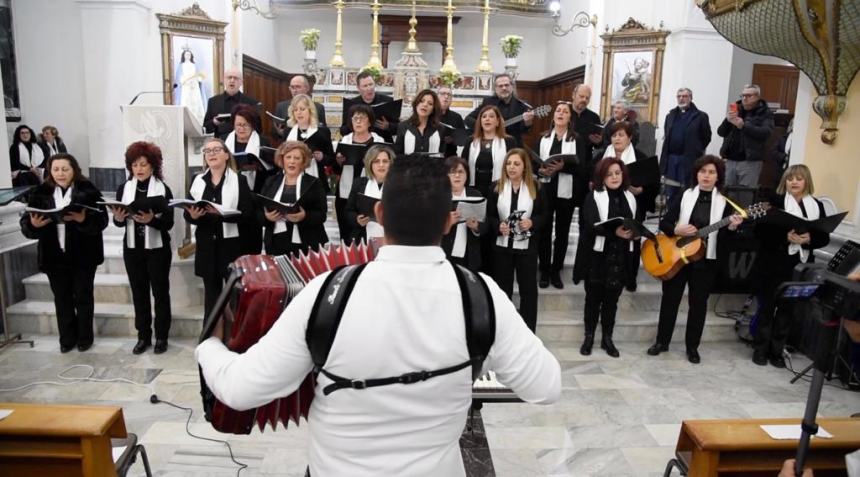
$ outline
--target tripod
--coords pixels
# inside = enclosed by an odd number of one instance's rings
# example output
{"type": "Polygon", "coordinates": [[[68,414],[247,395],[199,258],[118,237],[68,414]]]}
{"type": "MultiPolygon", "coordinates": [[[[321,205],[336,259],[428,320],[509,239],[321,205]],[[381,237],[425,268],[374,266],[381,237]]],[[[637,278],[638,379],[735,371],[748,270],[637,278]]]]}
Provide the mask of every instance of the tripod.
{"type": "MultiPolygon", "coordinates": [[[[851,378],[860,381],[860,377],[854,367],[853,363],[848,363],[838,352],[834,353],[832,362],[828,362],[828,371],[824,374],[825,378],[829,381],[833,379],[833,375],[837,365],[840,363],[848,369],[848,382],[851,383],[851,378]]],[[[842,325],[845,318],[840,318],[836,339],[835,350],[839,350],[844,342],[845,336],[842,325]]],[[[790,380],[790,384],[794,384],[808,373],[811,369],[815,367],[815,363],[813,362],[799,372],[790,380]]]]}

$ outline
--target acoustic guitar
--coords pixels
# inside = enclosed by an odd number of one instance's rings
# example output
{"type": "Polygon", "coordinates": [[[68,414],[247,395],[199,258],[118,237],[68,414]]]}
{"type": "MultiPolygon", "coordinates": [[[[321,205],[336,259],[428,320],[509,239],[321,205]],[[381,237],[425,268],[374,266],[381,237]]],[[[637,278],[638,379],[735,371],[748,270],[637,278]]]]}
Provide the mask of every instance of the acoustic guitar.
{"type": "MultiPolygon", "coordinates": [[[[534,117],[542,118],[548,116],[552,111],[552,107],[549,105],[541,105],[530,111],[534,113],[534,117]]],[[[515,124],[524,120],[523,113],[519,115],[515,116],[508,119],[504,122],[505,127],[515,124]]]]}
{"type": "MultiPolygon", "coordinates": [[[[707,249],[706,239],[709,234],[730,224],[730,218],[726,217],[719,221],[697,230],[693,236],[685,237],[678,236],[670,237],[661,233],[656,235],[654,239],[649,238],[641,244],[641,255],[643,266],[648,273],[654,277],[663,281],[671,279],[688,263],[697,261],[704,257],[707,249]]],[[[750,206],[744,211],[743,218],[755,220],[765,215],[768,207],[767,203],[757,203],[750,206]]]]}

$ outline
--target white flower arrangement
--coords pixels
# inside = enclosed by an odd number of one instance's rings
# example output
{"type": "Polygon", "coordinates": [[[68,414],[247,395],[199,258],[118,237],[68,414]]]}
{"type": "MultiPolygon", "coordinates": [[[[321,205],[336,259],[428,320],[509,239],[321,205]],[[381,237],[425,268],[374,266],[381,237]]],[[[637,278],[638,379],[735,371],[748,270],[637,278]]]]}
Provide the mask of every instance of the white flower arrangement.
{"type": "Polygon", "coordinates": [[[303,45],[305,50],[316,50],[317,48],[320,35],[320,30],[315,28],[305,29],[300,31],[300,40],[303,45]]]}
{"type": "Polygon", "coordinates": [[[445,70],[440,72],[438,76],[441,82],[445,85],[452,88],[462,77],[461,73],[457,72],[453,72],[445,70]]]}
{"type": "Polygon", "coordinates": [[[523,37],[519,35],[506,35],[500,38],[500,43],[503,53],[506,58],[515,58],[517,57],[522,46],[523,37]]]}

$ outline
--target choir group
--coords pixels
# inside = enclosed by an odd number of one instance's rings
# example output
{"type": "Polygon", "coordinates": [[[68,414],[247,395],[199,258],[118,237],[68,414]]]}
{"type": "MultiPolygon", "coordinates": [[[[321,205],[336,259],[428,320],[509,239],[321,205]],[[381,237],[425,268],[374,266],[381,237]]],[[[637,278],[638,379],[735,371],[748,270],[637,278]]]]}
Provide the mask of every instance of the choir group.
{"type": "MultiPolygon", "coordinates": [[[[306,77],[299,75],[291,83],[292,99],[278,104],[275,135],[284,141],[273,149],[263,136],[256,101],[240,92],[241,75],[227,71],[226,92],[210,99],[205,128],[214,135],[203,144],[204,171],[194,177],[182,206],[185,219],[196,226],[195,274],[204,280],[204,313],[209,314],[224,284],[229,264],[243,254],[286,254],[315,248],[329,241],[324,225],[328,214],[327,195],[332,193],[341,242],[383,237],[384,230],[373,215],[373,203],[381,198],[390,165],[400,157],[412,154],[446,162],[456,210],[451,212],[451,227],[440,243],[450,260],[491,275],[510,298],[516,276],[522,317],[533,332],[536,328],[538,288],[564,288],[561,276],[574,209],[579,209],[579,236],[572,281],[585,287],[583,355],[591,354],[598,323],[602,324],[600,347],[615,358],[620,355],[612,339],[618,300],[623,290],[635,291],[640,263],[638,234],[624,224],[608,227],[602,223],[618,217],[642,222],[655,205],[659,183],[632,184],[630,167],[649,158],[635,147],[639,125],[620,114],[602,126],[599,116],[587,108],[592,90],[586,85],[577,86],[570,101],[559,101],[551,111],[551,126],[530,149],[522,144],[522,135],[530,128],[536,113],[514,95],[510,76],[497,75],[495,93],[465,119],[450,109],[451,89],[423,90],[414,97],[409,118],[401,122],[378,107],[393,99],[376,92],[373,78],[365,73],[356,78],[360,95],[345,103],[340,139],[335,148],[322,105],[313,102],[306,77]],[[484,215],[466,206],[485,198],[484,215]]],[[[93,342],[93,282],[97,266],[103,261],[102,231],[110,224],[106,208],[111,211],[114,226],[125,228],[123,255],[132,291],[138,340],[132,352],[139,355],[151,347],[154,324],[154,353],[166,351],[171,320],[169,273],[171,262],[172,192],[163,181],[161,151],[152,143],[134,142],[124,154],[128,180],[116,191],[116,202],[106,202],[50,127],[43,130],[44,145],[36,142],[33,131],[23,125],[16,130],[11,152],[15,184],[39,184],[29,196],[29,207],[43,211],[62,209],[57,215],[32,210],[20,218],[23,235],[39,241],[39,268],[48,275],[55,300],[61,352],[89,349],[93,342]],[[154,298],[155,320],[150,306],[150,292],[154,298]]],[[[714,282],[717,241],[741,226],[741,210],[721,194],[726,176],[725,160],[701,152],[682,165],[673,156],[671,167],[690,171],[680,191],[672,195],[658,226],[665,235],[691,237],[710,224],[728,217],[728,227],[708,234],[706,258],[686,266],[664,283],[657,338],[646,354],[655,355],[668,350],[684,288],[689,287],[685,344],[689,362],[697,363],[710,290],[714,282]]],[[[762,295],[768,298],[799,261],[812,261],[811,250],[828,244],[828,234],[802,233],[760,224],[755,231],[766,245],[759,263],[764,275],[762,295]]],[[[812,197],[812,177],[804,165],[787,168],[771,205],[803,218],[824,216],[821,202],[812,197]]],[[[781,355],[787,332],[787,319],[766,299],[753,359],[758,364],[784,366],[781,355]]],[[[669,147],[688,150],[677,126],[669,147]]],[[[691,141],[697,140],[690,114],[682,121],[691,141]]]]}

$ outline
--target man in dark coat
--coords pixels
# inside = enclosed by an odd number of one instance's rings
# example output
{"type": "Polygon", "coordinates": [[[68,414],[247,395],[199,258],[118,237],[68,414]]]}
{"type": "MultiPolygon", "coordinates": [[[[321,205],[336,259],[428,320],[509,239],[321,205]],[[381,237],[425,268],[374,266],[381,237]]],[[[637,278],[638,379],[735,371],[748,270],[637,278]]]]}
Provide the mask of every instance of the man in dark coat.
{"type": "MultiPolygon", "coordinates": [[[[360,95],[344,103],[344,107],[342,113],[342,124],[340,128],[341,135],[344,136],[351,132],[351,120],[349,116],[349,104],[363,104],[370,106],[393,101],[391,96],[375,92],[376,85],[374,78],[367,71],[357,74],[356,81],[360,95]]],[[[371,131],[381,135],[386,142],[393,143],[399,125],[399,121],[390,121],[384,117],[377,115],[376,120],[371,129],[371,131]]]]}
{"type": "Polygon", "coordinates": [[[213,133],[218,137],[224,139],[233,131],[233,125],[231,117],[226,117],[222,115],[230,115],[234,107],[239,104],[247,104],[256,108],[259,104],[258,100],[246,95],[240,91],[243,81],[241,73],[237,68],[230,68],[224,72],[224,81],[225,91],[218,95],[214,96],[209,99],[203,124],[204,130],[208,133],[213,133]]]}
{"type": "Polygon", "coordinates": [[[741,95],[741,99],[732,106],[717,131],[720,136],[725,138],[720,151],[722,157],[727,159],[725,184],[728,186],[739,185],[752,188],[757,188],[763,160],[766,154],[765,146],[774,128],[773,114],[765,101],[761,99],[759,85],[751,84],[745,86],[741,95]]]}
{"type": "Polygon", "coordinates": [[[669,111],[664,122],[664,137],[660,159],[661,174],[667,178],[680,184],[680,186],[666,185],[667,199],[671,199],[674,194],[683,190],[690,184],[692,165],[698,158],[704,155],[705,151],[711,140],[712,133],[707,113],[698,109],[692,101],[693,93],[689,88],[680,88],[677,92],[677,100],[678,106],[669,111]]]}
{"type": "Polygon", "coordinates": [[[437,94],[440,104],[440,121],[445,129],[444,139],[445,143],[445,157],[459,155],[457,152],[457,146],[454,142],[453,130],[465,130],[466,127],[462,116],[458,113],[450,109],[453,96],[452,89],[448,86],[443,85],[438,87],[437,94]]]}
{"type": "Polygon", "coordinates": [[[571,118],[574,130],[577,134],[576,149],[576,154],[579,160],[574,176],[574,206],[581,206],[586,195],[589,190],[589,183],[592,177],[596,161],[594,157],[594,148],[602,144],[603,136],[599,128],[593,128],[602,124],[599,115],[587,107],[592,95],[592,88],[585,84],[579,84],[574,87],[572,95],[573,116],[571,118]]]}
{"type": "MultiPolygon", "coordinates": [[[[292,98],[300,94],[304,94],[312,97],[312,88],[309,80],[307,76],[303,74],[297,74],[290,79],[289,88],[292,98]]],[[[286,121],[282,123],[273,120],[273,127],[271,133],[273,138],[285,139],[289,130],[286,126],[286,121]]],[[[287,99],[277,103],[274,115],[287,120],[289,116],[289,108],[291,103],[291,99],[287,99]]],[[[324,105],[314,102],[320,127],[327,127],[324,105]]]]}
{"type": "Polygon", "coordinates": [[[522,135],[528,132],[533,122],[534,116],[529,105],[517,98],[514,92],[512,78],[507,72],[495,76],[494,83],[495,95],[484,98],[480,106],[471,112],[465,119],[465,125],[473,130],[478,119],[478,115],[482,108],[488,105],[497,106],[501,111],[503,119],[507,120],[519,115],[523,115],[523,120],[506,127],[506,132],[515,139],[517,147],[522,147],[522,135]]]}

